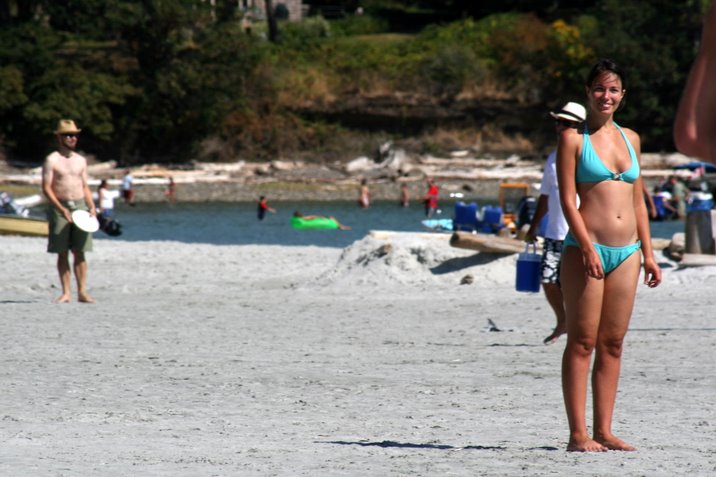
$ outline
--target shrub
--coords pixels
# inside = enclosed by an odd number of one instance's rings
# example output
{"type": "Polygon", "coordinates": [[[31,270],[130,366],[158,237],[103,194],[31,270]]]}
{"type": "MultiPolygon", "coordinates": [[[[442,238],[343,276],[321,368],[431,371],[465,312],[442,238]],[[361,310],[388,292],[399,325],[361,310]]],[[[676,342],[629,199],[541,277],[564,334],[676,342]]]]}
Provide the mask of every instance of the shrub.
{"type": "Polygon", "coordinates": [[[281,23],[280,27],[281,47],[291,50],[301,50],[313,48],[322,40],[327,39],[331,34],[331,27],[329,23],[321,17],[312,17],[299,22],[285,22],[281,23]]]}
{"type": "Polygon", "coordinates": [[[384,19],[377,18],[367,15],[354,16],[356,15],[333,21],[331,24],[332,32],[337,36],[346,36],[365,35],[383,33],[387,32],[389,28],[388,22],[384,19]]]}

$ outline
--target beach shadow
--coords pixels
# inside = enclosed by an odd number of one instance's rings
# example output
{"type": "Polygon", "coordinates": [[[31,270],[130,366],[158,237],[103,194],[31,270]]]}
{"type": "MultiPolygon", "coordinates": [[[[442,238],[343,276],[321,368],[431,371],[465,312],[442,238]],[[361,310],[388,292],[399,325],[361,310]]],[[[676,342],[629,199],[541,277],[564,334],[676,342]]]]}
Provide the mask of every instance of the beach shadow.
{"type": "Polygon", "coordinates": [[[377,442],[365,441],[316,441],[317,443],[352,446],[370,447],[391,448],[425,449],[446,450],[506,450],[506,448],[501,446],[491,446],[471,445],[458,447],[445,444],[430,444],[410,443],[391,441],[386,441],[377,442]]]}
{"type": "Polygon", "coordinates": [[[24,300],[0,300],[0,305],[7,304],[18,304],[35,303],[34,301],[24,300]]]}
{"type": "Polygon", "coordinates": [[[445,274],[472,267],[481,265],[485,265],[504,257],[504,254],[479,253],[471,256],[451,258],[436,266],[430,269],[433,274],[438,275],[445,274]]]}
{"type": "MultiPolygon", "coordinates": [[[[338,445],[368,447],[391,448],[424,449],[447,450],[481,450],[496,451],[507,450],[507,447],[501,446],[485,446],[479,445],[455,446],[444,444],[423,444],[399,442],[386,440],[384,441],[315,441],[316,443],[338,445]]],[[[558,451],[561,449],[553,446],[539,446],[525,449],[528,451],[558,451]]]]}

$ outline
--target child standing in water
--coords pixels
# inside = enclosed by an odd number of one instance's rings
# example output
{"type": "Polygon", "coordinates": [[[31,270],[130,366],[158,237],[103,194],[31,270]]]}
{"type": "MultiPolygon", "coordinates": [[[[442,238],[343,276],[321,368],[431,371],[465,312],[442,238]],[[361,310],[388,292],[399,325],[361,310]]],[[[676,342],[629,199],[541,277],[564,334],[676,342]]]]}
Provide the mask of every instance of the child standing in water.
{"type": "Polygon", "coordinates": [[[266,212],[277,213],[275,209],[268,206],[266,196],[260,196],[258,203],[257,212],[257,216],[260,221],[264,219],[266,212]]]}
{"type": "Polygon", "coordinates": [[[370,192],[367,183],[367,179],[362,179],[359,194],[359,198],[358,203],[361,208],[368,208],[370,205],[370,192]]]}
{"type": "Polygon", "coordinates": [[[405,208],[409,207],[409,193],[407,185],[408,184],[402,183],[400,187],[400,206],[405,208]]]}

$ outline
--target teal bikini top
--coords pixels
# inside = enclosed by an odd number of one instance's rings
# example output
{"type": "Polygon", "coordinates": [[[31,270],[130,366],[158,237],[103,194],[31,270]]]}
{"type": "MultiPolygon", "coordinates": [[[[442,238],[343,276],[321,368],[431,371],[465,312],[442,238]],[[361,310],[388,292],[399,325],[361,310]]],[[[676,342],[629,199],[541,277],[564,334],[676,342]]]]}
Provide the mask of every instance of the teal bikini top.
{"type": "Polygon", "coordinates": [[[591,183],[612,180],[618,181],[622,180],[629,183],[634,183],[639,176],[640,170],[637,158],[635,152],[626,136],[620,127],[614,123],[621,134],[627,146],[631,160],[631,165],[629,169],[620,173],[613,172],[608,169],[601,160],[592,146],[586,124],[583,135],[583,144],[581,156],[577,167],[576,178],[576,183],[583,183],[587,182],[591,183]]]}

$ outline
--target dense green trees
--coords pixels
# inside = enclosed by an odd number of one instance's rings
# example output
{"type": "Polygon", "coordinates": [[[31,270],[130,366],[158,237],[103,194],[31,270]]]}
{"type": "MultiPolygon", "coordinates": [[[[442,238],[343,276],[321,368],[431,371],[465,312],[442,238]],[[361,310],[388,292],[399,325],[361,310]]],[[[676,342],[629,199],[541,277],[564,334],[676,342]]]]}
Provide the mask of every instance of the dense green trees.
{"type": "MultiPolygon", "coordinates": [[[[498,2],[365,1],[367,15],[330,22],[315,17],[300,23],[280,23],[281,43],[265,42],[266,23],[255,23],[250,36],[242,30],[236,1],[168,0],[0,0],[0,145],[7,155],[37,161],[51,145],[51,133],[59,117],[72,117],[84,128],[83,147],[104,159],[115,158],[127,164],[148,161],[176,162],[198,157],[223,160],[274,156],[307,149],[319,151],[343,135],[356,134],[337,124],[317,120],[311,109],[349,102],[359,108],[377,97],[401,101],[435,103],[447,108],[462,101],[506,100],[548,108],[569,99],[582,100],[585,71],[598,56],[610,56],[629,66],[628,106],[619,120],[640,131],[646,150],[671,149],[671,122],[693,54],[705,0],[596,0],[592,1],[498,2]],[[390,18],[377,16],[391,8],[420,15],[422,22],[430,12],[457,20],[434,24],[415,34],[392,32],[390,18]]],[[[359,4],[345,0],[347,11],[359,4]]]]}
{"type": "Polygon", "coordinates": [[[3,145],[9,152],[30,158],[41,157],[47,146],[46,141],[59,117],[73,117],[84,129],[83,145],[101,156],[121,159],[126,163],[150,157],[154,160],[182,160],[195,155],[198,142],[220,127],[223,116],[244,106],[243,86],[262,54],[260,45],[241,31],[234,17],[220,18],[207,2],[188,0],[135,1],[67,0],[34,2],[34,14],[28,18],[19,11],[4,22],[0,35],[0,88],[0,131],[3,145]]]}

